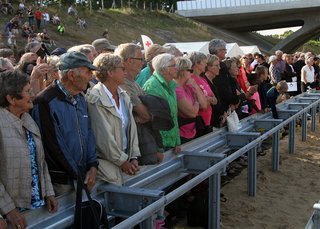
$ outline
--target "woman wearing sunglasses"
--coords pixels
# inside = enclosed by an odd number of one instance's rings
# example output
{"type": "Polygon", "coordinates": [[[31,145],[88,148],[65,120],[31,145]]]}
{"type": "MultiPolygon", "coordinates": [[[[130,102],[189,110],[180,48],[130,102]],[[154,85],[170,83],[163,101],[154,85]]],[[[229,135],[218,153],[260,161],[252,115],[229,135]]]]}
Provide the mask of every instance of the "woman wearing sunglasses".
{"type": "Polygon", "coordinates": [[[177,99],[178,105],[178,119],[180,134],[181,143],[185,143],[191,140],[195,137],[197,130],[197,126],[200,116],[198,117],[199,109],[207,106],[206,98],[197,84],[194,79],[191,78],[191,74],[193,70],[191,69],[192,63],[188,58],[184,57],[180,57],[176,59],[177,75],[174,79],[177,85],[176,90],[177,99]]]}

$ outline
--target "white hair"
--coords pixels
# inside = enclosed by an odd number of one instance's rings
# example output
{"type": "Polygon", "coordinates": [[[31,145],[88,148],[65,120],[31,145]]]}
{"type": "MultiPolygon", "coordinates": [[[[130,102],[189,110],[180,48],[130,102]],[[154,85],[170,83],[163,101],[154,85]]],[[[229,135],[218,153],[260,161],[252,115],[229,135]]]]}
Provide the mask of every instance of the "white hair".
{"type": "Polygon", "coordinates": [[[167,68],[170,64],[171,61],[176,57],[170,54],[165,53],[163,54],[158,55],[152,59],[152,66],[157,72],[161,73],[163,69],[167,68]]]}

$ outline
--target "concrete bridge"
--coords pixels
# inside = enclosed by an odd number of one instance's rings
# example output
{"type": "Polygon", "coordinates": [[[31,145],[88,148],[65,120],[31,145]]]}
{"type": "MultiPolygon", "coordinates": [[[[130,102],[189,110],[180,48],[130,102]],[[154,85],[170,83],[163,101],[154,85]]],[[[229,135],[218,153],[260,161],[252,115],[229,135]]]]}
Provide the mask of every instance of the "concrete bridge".
{"type": "Polygon", "coordinates": [[[258,45],[260,49],[268,53],[274,53],[274,51],[280,49],[285,52],[291,53],[309,40],[320,35],[320,19],[319,15],[320,9],[320,0],[194,0],[192,1],[181,1],[177,2],[177,14],[190,18],[197,21],[211,25],[237,36],[238,39],[246,41],[250,44],[258,45]],[[275,45],[269,41],[262,38],[251,32],[261,30],[290,27],[294,26],[302,26],[301,28],[285,39],[275,45]]]}

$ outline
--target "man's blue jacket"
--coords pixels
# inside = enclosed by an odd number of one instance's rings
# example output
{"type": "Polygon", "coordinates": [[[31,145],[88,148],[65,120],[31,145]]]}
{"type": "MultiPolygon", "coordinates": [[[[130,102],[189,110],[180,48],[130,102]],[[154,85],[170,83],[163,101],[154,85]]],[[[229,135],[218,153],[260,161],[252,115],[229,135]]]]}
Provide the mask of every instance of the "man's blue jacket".
{"type": "Polygon", "coordinates": [[[53,183],[67,184],[76,178],[78,166],[85,172],[92,167],[97,167],[98,163],[96,157],[96,151],[94,135],[90,125],[90,121],[86,102],[82,94],[78,94],[72,98],[67,96],[59,87],[55,82],[43,91],[35,98],[34,105],[32,112],[32,116],[40,128],[44,147],[46,160],[53,183]]]}

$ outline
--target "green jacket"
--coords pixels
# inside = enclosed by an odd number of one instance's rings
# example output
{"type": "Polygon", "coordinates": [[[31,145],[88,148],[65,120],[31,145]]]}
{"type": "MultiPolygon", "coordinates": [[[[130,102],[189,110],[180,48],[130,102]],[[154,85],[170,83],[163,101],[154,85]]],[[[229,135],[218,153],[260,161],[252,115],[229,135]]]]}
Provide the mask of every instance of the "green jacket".
{"type": "Polygon", "coordinates": [[[140,87],[143,87],[146,82],[151,76],[152,75],[151,70],[149,65],[148,65],[136,76],[135,81],[136,83],[140,85],[140,87]]]}
{"type": "Polygon", "coordinates": [[[171,116],[173,120],[174,124],[174,126],[171,130],[167,131],[160,131],[162,138],[163,146],[166,147],[174,147],[181,144],[180,139],[178,121],[177,117],[178,111],[177,101],[175,92],[176,84],[173,80],[168,84],[165,80],[158,72],[154,71],[153,75],[150,78],[144,85],[143,88],[147,94],[158,96],[163,98],[168,101],[171,112],[171,116]]]}

